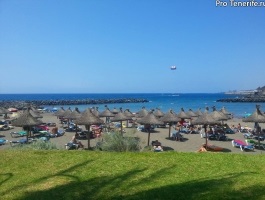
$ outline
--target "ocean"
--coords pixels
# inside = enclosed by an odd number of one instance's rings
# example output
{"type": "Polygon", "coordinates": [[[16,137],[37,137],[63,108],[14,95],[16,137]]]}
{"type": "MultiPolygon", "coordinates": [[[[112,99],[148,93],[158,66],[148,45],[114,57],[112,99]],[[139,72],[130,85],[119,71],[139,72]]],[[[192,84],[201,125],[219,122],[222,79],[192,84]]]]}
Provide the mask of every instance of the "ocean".
{"type": "MultiPolygon", "coordinates": [[[[234,95],[219,93],[118,93],[107,93],[105,94],[0,94],[0,100],[60,100],[65,99],[65,100],[88,99],[113,99],[130,98],[145,99],[150,102],[144,103],[139,103],[107,104],[110,109],[117,108],[130,109],[131,112],[137,112],[143,107],[149,110],[152,109],[160,108],[163,112],[167,112],[171,109],[178,113],[182,107],[187,112],[190,108],[194,111],[198,110],[200,107],[203,112],[207,106],[211,109],[214,105],[219,111],[223,106],[236,117],[242,117],[246,114],[254,112],[256,103],[236,103],[216,102],[216,100],[226,98],[236,98],[238,95],[234,95]]],[[[82,111],[90,107],[99,107],[99,111],[103,111],[105,104],[92,104],[90,105],[65,105],[62,107],[66,108],[70,107],[73,109],[77,106],[81,112],[82,111]]],[[[265,103],[259,103],[261,106],[261,110],[265,110],[265,103]]],[[[49,109],[53,109],[53,106],[43,106],[49,109]]],[[[59,108],[63,105],[59,105],[55,108],[59,108]]]]}

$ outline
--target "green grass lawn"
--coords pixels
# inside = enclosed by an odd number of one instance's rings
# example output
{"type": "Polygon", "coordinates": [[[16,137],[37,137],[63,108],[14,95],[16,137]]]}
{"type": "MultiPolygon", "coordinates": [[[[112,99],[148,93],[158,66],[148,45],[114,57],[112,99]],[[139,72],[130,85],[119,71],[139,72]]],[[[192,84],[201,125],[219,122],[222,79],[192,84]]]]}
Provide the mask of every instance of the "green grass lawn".
{"type": "Polygon", "coordinates": [[[185,153],[169,152],[155,153],[151,152],[139,153],[116,153],[85,151],[22,151],[2,150],[0,153],[1,157],[0,168],[0,199],[17,199],[22,200],[39,199],[98,199],[102,200],[107,199],[137,199],[141,200],[158,199],[254,199],[265,199],[265,155],[258,155],[215,153],[185,153]]]}

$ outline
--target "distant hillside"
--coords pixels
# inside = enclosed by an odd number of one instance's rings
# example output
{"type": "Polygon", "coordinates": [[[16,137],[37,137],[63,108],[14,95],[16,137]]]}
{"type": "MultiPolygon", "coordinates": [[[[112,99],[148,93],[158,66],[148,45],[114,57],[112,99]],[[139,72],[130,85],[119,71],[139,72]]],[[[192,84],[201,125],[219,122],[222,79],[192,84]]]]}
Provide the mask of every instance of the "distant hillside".
{"type": "Polygon", "coordinates": [[[217,102],[247,102],[264,103],[265,101],[265,86],[261,87],[259,87],[255,90],[243,90],[239,91],[233,90],[235,91],[230,91],[224,94],[233,94],[240,95],[242,96],[234,98],[218,99],[217,102]]]}

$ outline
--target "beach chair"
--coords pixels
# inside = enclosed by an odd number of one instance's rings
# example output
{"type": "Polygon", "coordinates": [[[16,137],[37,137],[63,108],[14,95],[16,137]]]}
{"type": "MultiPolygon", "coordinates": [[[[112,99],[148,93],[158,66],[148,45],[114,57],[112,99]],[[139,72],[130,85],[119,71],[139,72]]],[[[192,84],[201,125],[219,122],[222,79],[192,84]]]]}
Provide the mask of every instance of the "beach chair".
{"type": "Polygon", "coordinates": [[[27,132],[25,131],[20,131],[18,132],[10,132],[11,137],[14,138],[27,136],[27,132]]]}
{"type": "Polygon", "coordinates": [[[66,144],[65,145],[66,150],[75,150],[79,149],[79,144],[76,144],[72,142],[69,142],[66,144]]]}
{"type": "Polygon", "coordinates": [[[0,139],[0,145],[3,145],[7,143],[9,141],[5,139],[0,139]]]}
{"type": "Polygon", "coordinates": [[[258,144],[259,143],[255,141],[250,139],[247,139],[245,140],[248,145],[251,145],[255,147],[255,148],[259,148],[260,146],[260,148],[265,150],[265,144],[262,143],[258,144]]]}
{"type": "Polygon", "coordinates": [[[35,140],[31,138],[28,138],[28,140],[25,138],[22,139],[13,141],[10,141],[10,146],[12,146],[12,147],[18,144],[27,144],[32,142],[33,141],[35,140]]]}
{"type": "Polygon", "coordinates": [[[235,147],[236,147],[240,148],[240,144],[236,143],[235,140],[230,141],[232,142],[232,146],[235,147]]]}
{"type": "Polygon", "coordinates": [[[246,145],[246,146],[241,145],[240,147],[241,151],[245,151],[249,150],[254,151],[254,146],[250,145],[246,145]]]}
{"type": "Polygon", "coordinates": [[[251,139],[255,136],[253,134],[249,133],[244,133],[243,135],[245,139],[251,139]]]}
{"type": "Polygon", "coordinates": [[[232,140],[232,146],[237,147],[238,147],[242,150],[241,151],[253,150],[252,151],[254,150],[254,146],[253,145],[249,145],[245,142],[240,140],[232,140]]]}
{"type": "Polygon", "coordinates": [[[225,148],[214,145],[207,144],[207,146],[205,145],[203,145],[206,150],[213,151],[223,151],[224,149],[225,148]]]}

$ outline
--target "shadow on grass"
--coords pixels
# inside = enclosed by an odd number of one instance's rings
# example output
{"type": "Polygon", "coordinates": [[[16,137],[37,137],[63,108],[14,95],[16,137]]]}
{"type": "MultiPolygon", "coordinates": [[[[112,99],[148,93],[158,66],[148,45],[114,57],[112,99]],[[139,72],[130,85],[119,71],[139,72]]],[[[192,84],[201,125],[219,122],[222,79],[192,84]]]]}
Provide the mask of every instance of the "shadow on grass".
{"type": "MultiPolygon", "coordinates": [[[[227,174],[220,177],[219,176],[213,177],[210,179],[207,178],[198,180],[194,180],[176,184],[167,183],[159,184],[159,182],[164,175],[171,172],[169,171],[176,166],[171,166],[167,168],[158,169],[151,174],[143,176],[146,173],[147,169],[136,169],[114,176],[113,175],[96,177],[81,181],[80,179],[76,178],[69,183],[51,188],[44,191],[35,191],[26,193],[20,200],[43,199],[73,199],[77,200],[82,199],[98,199],[102,200],[107,199],[119,199],[124,200],[139,199],[143,200],[156,199],[218,199],[264,199],[264,190],[263,185],[250,186],[246,185],[245,188],[236,189],[235,185],[246,176],[255,175],[256,173],[251,172],[227,174]],[[157,183],[157,185],[151,183],[157,183]]],[[[52,176],[60,176],[65,174],[63,173],[72,171],[76,168],[73,167],[52,176]]],[[[30,184],[37,184],[44,180],[40,179],[30,184]]]]}
{"type": "Polygon", "coordinates": [[[0,174],[0,186],[10,179],[14,176],[13,173],[7,173],[3,174],[0,174]]]}
{"type": "MultiPolygon", "coordinates": [[[[17,190],[22,190],[26,188],[36,184],[40,184],[41,182],[45,181],[50,178],[55,178],[64,177],[68,178],[72,182],[80,182],[80,178],[78,176],[74,176],[69,173],[71,173],[77,169],[87,165],[89,163],[93,161],[85,161],[87,162],[79,163],[65,170],[63,170],[57,173],[37,179],[37,180],[28,184],[21,185],[15,186],[17,187],[9,188],[11,189],[4,192],[0,194],[3,195],[4,195],[8,193],[11,193],[17,190]]],[[[3,184],[5,182],[13,176],[14,175],[9,173],[8,175],[9,175],[8,179],[4,180],[4,182],[2,180],[1,184],[3,184]]]]}

